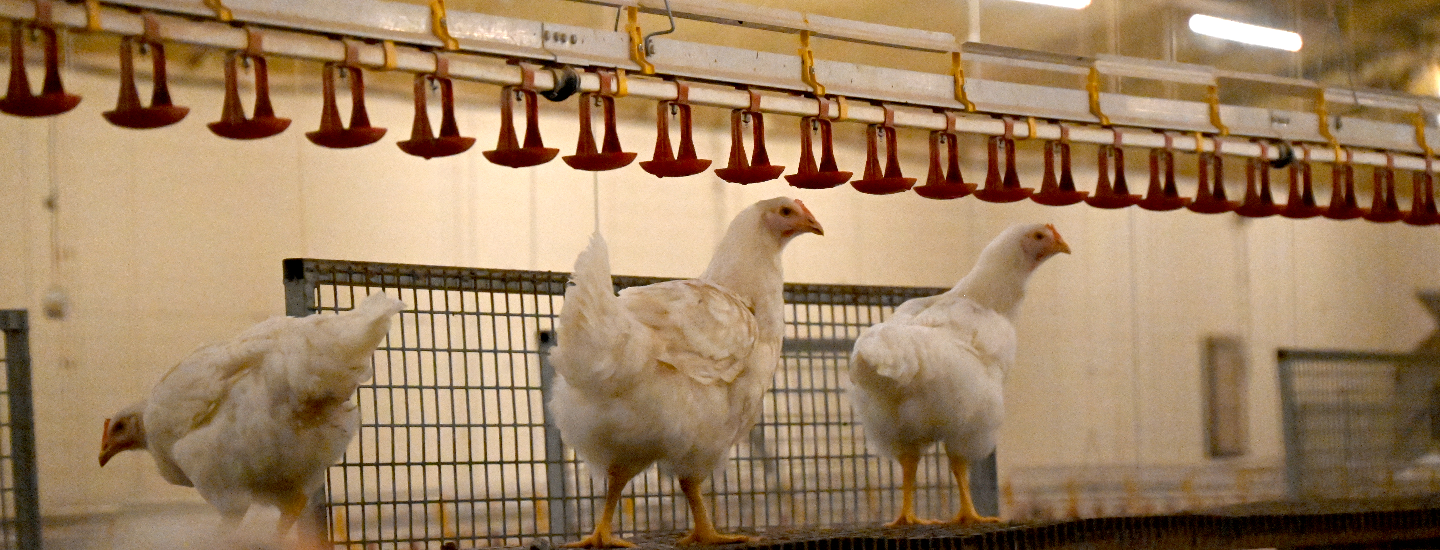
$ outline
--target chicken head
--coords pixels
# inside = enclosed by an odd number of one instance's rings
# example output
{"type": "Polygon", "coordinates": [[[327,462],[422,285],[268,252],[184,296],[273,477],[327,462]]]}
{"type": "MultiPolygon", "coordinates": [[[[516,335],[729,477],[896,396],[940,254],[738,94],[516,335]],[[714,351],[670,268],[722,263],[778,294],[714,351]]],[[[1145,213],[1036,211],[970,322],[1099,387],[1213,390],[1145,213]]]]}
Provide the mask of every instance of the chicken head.
{"type": "Polygon", "coordinates": [[[1027,259],[1032,260],[1035,267],[1051,256],[1061,253],[1069,254],[1071,251],[1069,246],[1060,235],[1053,224],[1037,225],[1030,226],[1021,242],[1021,248],[1027,259]]]}
{"type": "Polygon", "coordinates": [[[779,237],[781,241],[785,242],[801,233],[812,233],[823,236],[823,229],[818,221],[800,200],[783,197],[778,197],[764,201],[762,219],[765,227],[779,237]]]}
{"type": "Polygon", "coordinates": [[[137,404],[120,411],[114,418],[106,419],[103,433],[99,458],[99,463],[101,467],[105,466],[111,458],[122,451],[143,449],[147,446],[142,414],[142,405],[137,404]]]}

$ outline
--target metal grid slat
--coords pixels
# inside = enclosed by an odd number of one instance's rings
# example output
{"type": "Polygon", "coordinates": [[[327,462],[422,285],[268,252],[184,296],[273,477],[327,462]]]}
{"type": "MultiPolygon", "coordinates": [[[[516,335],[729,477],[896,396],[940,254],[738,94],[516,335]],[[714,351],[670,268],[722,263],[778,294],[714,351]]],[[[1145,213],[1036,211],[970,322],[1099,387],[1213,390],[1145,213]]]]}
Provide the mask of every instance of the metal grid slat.
{"type": "MultiPolygon", "coordinates": [[[[593,476],[546,422],[544,396],[552,376],[546,359],[569,274],[296,259],[285,261],[288,312],[292,315],[329,314],[349,309],[369,292],[383,291],[399,297],[410,306],[375,355],[376,377],[357,392],[362,417],[361,432],[341,463],[328,472],[326,520],[333,542],[353,548],[411,548],[412,543],[437,549],[442,541],[458,541],[464,546],[514,546],[541,539],[557,542],[574,539],[591,529],[604,495],[604,478],[593,476]]],[[[881,320],[905,299],[937,293],[944,289],[791,284],[786,287],[787,337],[779,371],[759,424],[712,477],[707,493],[715,522],[722,528],[818,527],[880,522],[898,514],[899,469],[888,459],[869,455],[846,394],[849,350],[861,329],[881,320]]],[[[620,534],[675,530],[688,528],[688,512],[676,481],[652,468],[631,481],[615,521],[620,534]]],[[[941,518],[954,512],[956,491],[942,457],[934,451],[923,460],[916,511],[941,518]]],[[[980,507],[996,500],[992,460],[988,478],[975,485],[980,507]]],[[[615,277],[617,289],[661,281],[655,278],[615,277]]]]}
{"type": "Polygon", "coordinates": [[[1286,473],[1291,498],[1358,498],[1440,492],[1440,356],[1330,351],[1280,350],[1278,357],[1287,458],[1286,473]]]}

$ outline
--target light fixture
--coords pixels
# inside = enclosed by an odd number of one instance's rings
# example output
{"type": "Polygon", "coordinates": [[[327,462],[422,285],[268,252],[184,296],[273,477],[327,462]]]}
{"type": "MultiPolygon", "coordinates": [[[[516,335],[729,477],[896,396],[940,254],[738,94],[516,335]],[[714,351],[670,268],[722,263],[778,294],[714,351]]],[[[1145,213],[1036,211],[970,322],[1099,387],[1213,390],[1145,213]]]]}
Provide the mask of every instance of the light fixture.
{"type": "Polygon", "coordinates": [[[1017,0],[1023,2],[1075,9],[1082,9],[1090,5],[1091,0],[1017,0]]]}
{"type": "Polygon", "coordinates": [[[1302,41],[1299,34],[1292,32],[1234,21],[1195,13],[1189,20],[1188,25],[1193,32],[1232,41],[1295,52],[1302,48],[1302,41]]]}

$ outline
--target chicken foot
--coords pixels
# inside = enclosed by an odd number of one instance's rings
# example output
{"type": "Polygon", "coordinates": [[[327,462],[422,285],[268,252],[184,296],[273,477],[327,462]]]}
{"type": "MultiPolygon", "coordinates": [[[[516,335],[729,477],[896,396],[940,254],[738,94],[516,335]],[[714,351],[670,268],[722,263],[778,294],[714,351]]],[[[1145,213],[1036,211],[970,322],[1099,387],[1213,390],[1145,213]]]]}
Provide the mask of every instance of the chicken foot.
{"type": "Polygon", "coordinates": [[[561,545],[567,548],[588,548],[635,547],[635,544],[612,535],[612,523],[615,510],[624,489],[630,480],[637,472],[628,471],[617,467],[612,467],[608,474],[606,500],[599,520],[596,525],[595,530],[591,535],[578,541],[561,545]]]}
{"type": "Polygon", "coordinates": [[[969,461],[962,457],[951,455],[949,459],[950,468],[958,486],[961,499],[961,508],[955,517],[951,519],[949,523],[959,524],[978,523],[999,523],[1001,518],[981,516],[975,509],[971,493],[969,469],[969,461]]]}
{"type": "Polygon", "coordinates": [[[750,540],[748,536],[736,534],[724,534],[717,532],[709,516],[700,491],[701,479],[693,478],[679,478],[681,488],[687,498],[694,522],[694,526],[691,532],[685,537],[678,541],[679,545],[700,544],[708,545],[738,543],[750,540]]]}
{"type": "Polygon", "coordinates": [[[914,511],[916,480],[918,465],[920,458],[918,454],[912,453],[904,453],[896,457],[902,468],[902,492],[901,515],[894,521],[885,525],[889,527],[894,527],[912,525],[924,525],[941,523],[936,520],[917,518],[914,511]]]}

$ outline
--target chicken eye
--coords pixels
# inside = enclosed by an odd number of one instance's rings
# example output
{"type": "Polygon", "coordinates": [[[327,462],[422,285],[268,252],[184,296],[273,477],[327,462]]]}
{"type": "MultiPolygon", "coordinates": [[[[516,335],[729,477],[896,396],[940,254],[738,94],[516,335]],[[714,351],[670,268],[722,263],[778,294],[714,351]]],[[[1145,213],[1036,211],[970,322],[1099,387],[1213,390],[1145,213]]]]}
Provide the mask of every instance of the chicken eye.
{"type": "Polygon", "coordinates": [[[787,217],[793,214],[794,211],[789,207],[782,207],[779,211],[780,215],[787,217]]]}
{"type": "Polygon", "coordinates": [[[1043,240],[1044,236],[1043,237],[1043,233],[1038,233],[1038,232],[1034,234],[1034,238],[1037,240],[1043,240]]]}
{"type": "Polygon", "coordinates": [[[112,424],[112,431],[119,432],[124,430],[125,424],[123,421],[117,421],[112,424]]]}

